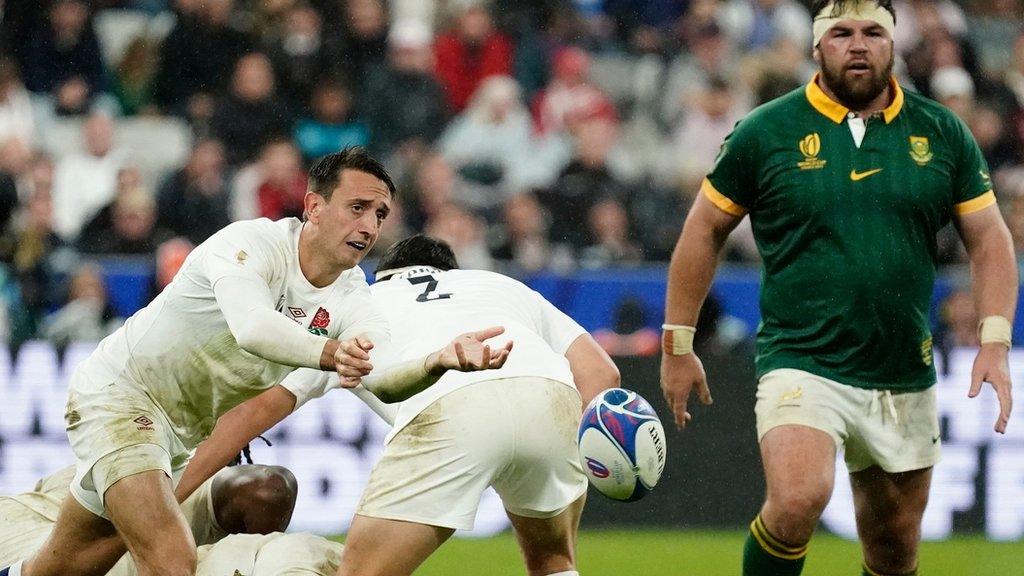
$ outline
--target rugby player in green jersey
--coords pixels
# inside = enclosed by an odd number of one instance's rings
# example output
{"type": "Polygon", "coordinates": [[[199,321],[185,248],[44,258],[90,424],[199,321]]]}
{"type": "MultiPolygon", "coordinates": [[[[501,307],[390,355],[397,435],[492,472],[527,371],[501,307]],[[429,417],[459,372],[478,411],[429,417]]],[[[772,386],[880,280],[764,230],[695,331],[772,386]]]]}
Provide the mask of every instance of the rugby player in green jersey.
{"type": "Polygon", "coordinates": [[[820,71],[805,87],[759,107],[734,128],[688,217],[670,265],[663,344],[662,389],[680,427],[691,419],[686,406],[692,392],[706,405],[712,400],[700,360],[692,352],[693,327],[714,275],[717,256],[728,233],[748,214],[763,262],[760,325],[757,338],[757,429],[767,484],[766,501],[751,526],[743,556],[743,575],[800,575],[811,536],[833,489],[836,452],[842,447],[850,474],[866,575],[916,574],[921,519],[927,502],[932,467],[939,459],[940,436],[934,387],[936,380],[928,318],[936,268],[936,233],[952,219],[969,253],[981,339],[968,394],[978,396],[984,381],[993,385],[1001,408],[994,430],[1004,433],[1011,412],[1011,387],[1007,360],[1018,282],[1011,239],[997,207],[986,164],[966,126],[943,106],[900,88],[892,76],[895,17],[890,0],[816,0],[813,5],[814,55],[820,71]]]}

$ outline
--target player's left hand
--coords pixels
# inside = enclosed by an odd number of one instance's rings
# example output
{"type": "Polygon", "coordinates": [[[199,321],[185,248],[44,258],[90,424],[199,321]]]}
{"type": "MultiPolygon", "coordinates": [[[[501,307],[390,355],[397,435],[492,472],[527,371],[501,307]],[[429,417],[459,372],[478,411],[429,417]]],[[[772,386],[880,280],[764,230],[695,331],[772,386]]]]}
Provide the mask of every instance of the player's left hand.
{"type": "Polygon", "coordinates": [[[997,433],[1005,433],[1012,409],[1012,384],[1009,372],[1008,361],[1008,349],[1005,345],[998,343],[989,343],[981,346],[973,366],[971,387],[968,396],[974,399],[981,391],[983,382],[989,382],[996,391],[1000,407],[1000,413],[994,428],[997,433]]]}
{"type": "Polygon", "coordinates": [[[513,342],[509,341],[501,348],[494,350],[485,341],[504,333],[504,328],[499,326],[485,329],[480,331],[464,333],[454,339],[440,351],[432,355],[428,361],[427,369],[430,374],[439,375],[449,369],[459,370],[465,372],[500,368],[505,362],[513,347],[513,342]]]}

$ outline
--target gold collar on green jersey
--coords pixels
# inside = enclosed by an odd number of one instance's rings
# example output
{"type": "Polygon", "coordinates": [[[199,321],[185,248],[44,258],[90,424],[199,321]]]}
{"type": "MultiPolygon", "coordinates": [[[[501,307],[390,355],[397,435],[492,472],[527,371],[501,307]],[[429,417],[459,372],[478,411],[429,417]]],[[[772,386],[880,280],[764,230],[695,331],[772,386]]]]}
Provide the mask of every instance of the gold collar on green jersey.
{"type": "MultiPolygon", "coordinates": [[[[816,110],[836,123],[842,123],[849,113],[850,109],[831,99],[821,88],[818,83],[821,73],[817,73],[807,85],[805,91],[808,101],[816,110]]],[[[892,103],[882,111],[886,124],[891,123],[901,110],[904,103],[904,93],[894,78],[890,78],[890,86],[893,91],[894,97],[892,103]]]]}

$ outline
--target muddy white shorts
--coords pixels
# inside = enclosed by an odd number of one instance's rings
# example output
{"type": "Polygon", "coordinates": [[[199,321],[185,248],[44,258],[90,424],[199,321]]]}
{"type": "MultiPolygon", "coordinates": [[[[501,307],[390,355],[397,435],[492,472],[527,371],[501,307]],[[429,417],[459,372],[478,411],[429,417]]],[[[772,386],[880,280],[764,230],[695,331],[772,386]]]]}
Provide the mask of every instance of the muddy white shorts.
{"type": "Polygon", "coordinates": [[[579,393],[571,386],[547,379],[522,377],[483,381],[456,390],[436,400],[391,439],[371,475],[357,511],[360,515],[459,529],[472,529],[480,499],[486,487],[493,486],[508,512],[525,517],[544,518],[554,517],[585,493],[588,484],[579,462],[576,436],[582,410],[579,393]]]}
{"type": "Polygon", "coordinates": [[[104,386],[94,386],[85,370],[80,368],[71,379],[65,422],[69,440],[76,457],[76,473],[69,490],[75,499],[92,513],[105,518],[104,495],[108,488],[121,479],[151,470],[162,470],[176,485],[191,455],[174,433],[163,412],[144,393],[122,383],[111,383],[104,386]]]}
{"type": "Polygon", "coordinates": [[[823,431],[832,437],[838,449],[844,449],[846,464],[851,473],[876,465],[890,473],[910,471],[930,467],[939,461],[941,444],[935,391],[935,387],[913,392],[894,392],[853,387],[795,369],[778,369],[765,374],[759,381],[755,408],[759,441],[770,429],[784,425],[803,425],[823,431]]]}

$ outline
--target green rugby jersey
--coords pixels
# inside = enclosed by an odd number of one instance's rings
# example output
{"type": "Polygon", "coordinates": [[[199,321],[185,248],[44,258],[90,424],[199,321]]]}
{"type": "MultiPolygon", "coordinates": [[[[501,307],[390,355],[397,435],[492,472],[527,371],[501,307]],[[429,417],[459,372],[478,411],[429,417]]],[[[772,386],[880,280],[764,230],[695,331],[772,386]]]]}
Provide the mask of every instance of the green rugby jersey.
{"type": "Polygon", "coordinates": [[[978,146],[964,124],[948,109],[919,95],[903,92],[893,80],[894,100],[883,112],[868,119],[862,143],[858,149],[847,121],[851,111],[827,97],[814,78],[807,86],[757,108],[734,128],[701,190],[719,208],[736,216],[748,214],[762,259],[761,323],[758,330],[757,377],[777,368],[795,368],[856,387],[918,391],[936,382],[928,317],[936,267],[936,234],[956,214],[967,214],[996,203],[986,165],[978,146]]]}

